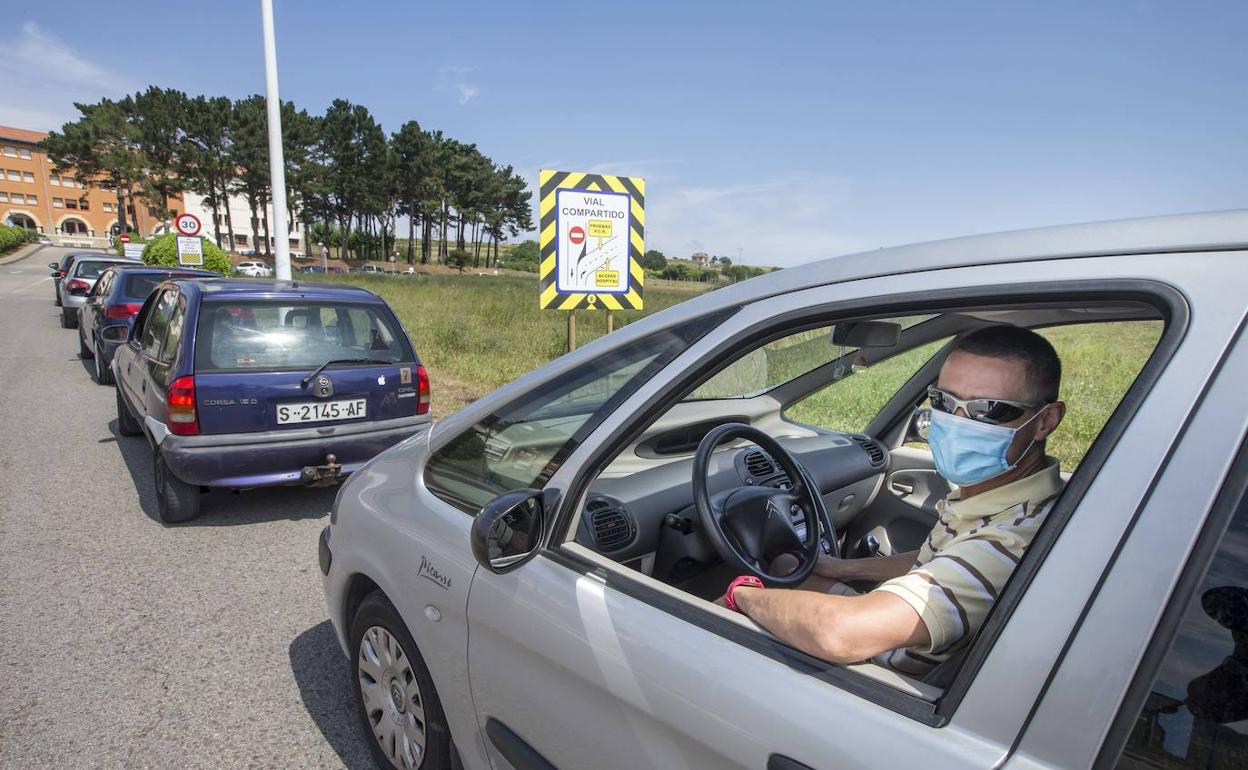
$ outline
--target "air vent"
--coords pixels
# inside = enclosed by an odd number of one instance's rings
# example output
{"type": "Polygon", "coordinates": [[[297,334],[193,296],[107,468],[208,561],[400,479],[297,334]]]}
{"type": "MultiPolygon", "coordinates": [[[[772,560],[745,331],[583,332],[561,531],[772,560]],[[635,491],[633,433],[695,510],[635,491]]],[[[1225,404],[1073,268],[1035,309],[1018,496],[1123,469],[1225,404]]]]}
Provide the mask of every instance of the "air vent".
{"type": "Polygon", "coordinates": [[[872,466],[879,467],[884,463],[885,455],[883,448],[875,441],[866,436],[854,434],[849,437],[857,443],[862,446],[869,456],[872,466]]]}
{"type": "Polygon", "coordinates": [[[771,459],[761,451],[753,451],[747,455],[744,462],[747,472],[754,477],[763,477],[768,476],[775,472],[775,467],[771,459]]]}
{"type": "Polygon", "coordinates": [[[622,510],[611,507],[602,501],[594,501],[587,506],[591,512],[591,524],[595,541],[600,551],[609,552],[618,550],[632,542],[635,533],[631,518],[622,510]]]}

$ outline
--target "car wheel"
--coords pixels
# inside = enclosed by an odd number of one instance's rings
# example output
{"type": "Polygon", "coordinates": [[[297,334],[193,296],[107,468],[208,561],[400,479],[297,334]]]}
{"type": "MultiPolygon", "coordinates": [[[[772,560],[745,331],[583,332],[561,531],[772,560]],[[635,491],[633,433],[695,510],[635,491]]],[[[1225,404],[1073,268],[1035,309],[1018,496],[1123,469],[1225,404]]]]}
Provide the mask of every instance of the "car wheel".
{"type": "Polygon", "coordinates": [[[411,768],[430,768],[440,770],[451,767],[452,746],[449,729],[430,675],[413,639],[393,606],[381,592],[374,592],[364,599],[356,613],[351,628],[352,661],[358,714],[369,736],[374,757],[379,766],[403,770],[411,768]]]}
{"type": "Polygon", "coordinates": [[[62,308],[62,317],[61,319],[63,328],[75,328],[77,320],[76,315],[76,310],[69,308],[62,308]]]}
{"type": "Polygon", "coordinates": [[[118,432],[123,436],[138,436],[142,434],[142,429],[139,423],[132,415],[126,404],[119,388],[115,392],[116,397],[118,432]]]}
{"type": "Polygon", "coordinates": [[[80,346],[79,357],[84,360],[94,358],[94,355],[91,350],[86,344],[80,327],[78,337],[80,346]]]}
{"type": "Polygon", "coordinates": [[[154,474],[158,504],[158,515],[161,522],[167,524],[182,523],[196,518],[200,512],[200,499],[201,493],[199,487],[188,484],[175,477],[169,470],[160,453],[158,449],[154,453],[154,474]]]}
{"type": "Polygon", "coordinates": [[[96,348],[97,352],[94,357],[95,382],[100,385],[109,385],[113,384],[113,378],[111,370],[110,363],[104,360],[103,349],[97,340],[96,348]]]}

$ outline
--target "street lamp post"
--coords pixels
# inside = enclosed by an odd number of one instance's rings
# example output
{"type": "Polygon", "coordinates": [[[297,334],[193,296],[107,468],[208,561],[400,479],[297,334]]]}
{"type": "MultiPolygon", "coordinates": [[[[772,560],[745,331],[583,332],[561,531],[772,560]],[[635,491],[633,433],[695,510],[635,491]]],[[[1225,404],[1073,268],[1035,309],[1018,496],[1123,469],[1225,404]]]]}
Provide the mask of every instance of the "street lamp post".
{"type": "Polygon", "coordinates": [[[281,124],[272,0],[261,0],[265,59],[268,135],[269,142],[272,202],[274,227],[279,236],[276,240],[275,271],[278,280],[291,280],[291,269],[289,247],[289,233],[281,124]]]}

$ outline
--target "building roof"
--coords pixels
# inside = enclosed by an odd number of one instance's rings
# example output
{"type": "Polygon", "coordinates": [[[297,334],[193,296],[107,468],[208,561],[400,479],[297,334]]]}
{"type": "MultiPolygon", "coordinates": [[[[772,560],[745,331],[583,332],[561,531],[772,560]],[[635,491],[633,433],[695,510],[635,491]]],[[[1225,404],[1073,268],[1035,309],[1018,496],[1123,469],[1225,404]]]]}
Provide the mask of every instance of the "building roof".
{"type": "Polygon", "coordinates": [[[0,125],[0,140],[7,140],[25,143],[35,144],[40,142],[49,135],[45,132],[35,131],[13,127],[0,125]]]}

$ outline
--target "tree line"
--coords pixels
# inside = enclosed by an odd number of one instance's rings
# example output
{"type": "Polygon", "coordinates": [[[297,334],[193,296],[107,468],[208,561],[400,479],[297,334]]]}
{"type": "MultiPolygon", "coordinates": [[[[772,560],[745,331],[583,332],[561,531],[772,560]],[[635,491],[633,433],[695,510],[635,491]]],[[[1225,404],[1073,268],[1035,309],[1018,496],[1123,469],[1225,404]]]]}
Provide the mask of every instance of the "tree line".
{"type": "MultiPolygon", "coordinates": [[[[474,146],[423,128],[412,119],[388,137],[366,107],[336,98],[322,116],[312,115],[287,101],[280,105],[289,212],[303,227],[305,245],[320,242],[336,248],[343,259],[353,247],[357,256],[386,258],[397,242],[399,217],[408,217],[406,262],[447,261],[450,238],[461,251],[471,242],[474,262],[498,262],[500,241],[533,228],[530,195],[525,180],[508,165],[498,165],[474,146]],[[421,253],[415,252],[418,231],[421,253]]],[[[121,99],[74,105],[82,115],[42,141],[57,173],[73,172],[82,183],[117,193],[118,228],[131,231],[126,204],[138,199],[169,226],[169,197],[189,193],[203,196],[204,205],[212,210],[215,238],[222,244],[222,222],[232,247],[235,230],[227,201],[232,194],[243,197],[249,206],[251,239],[269,256],[270,235],[267,208],[271,201],[266,99],[258,94],[241,100],[201,96],[153,86],[121,99]]]]}

